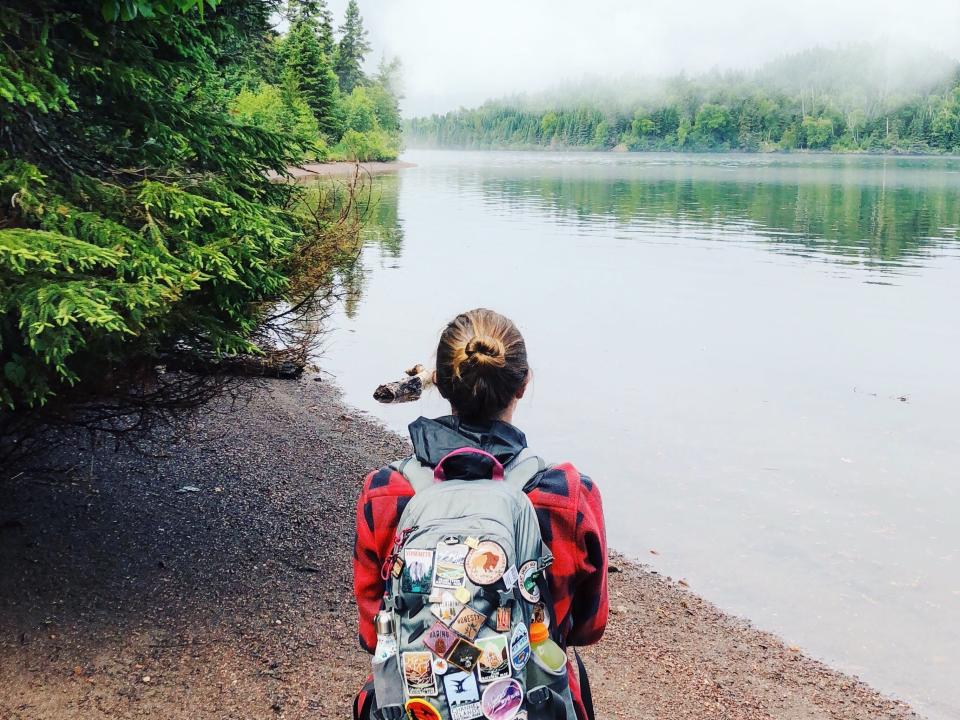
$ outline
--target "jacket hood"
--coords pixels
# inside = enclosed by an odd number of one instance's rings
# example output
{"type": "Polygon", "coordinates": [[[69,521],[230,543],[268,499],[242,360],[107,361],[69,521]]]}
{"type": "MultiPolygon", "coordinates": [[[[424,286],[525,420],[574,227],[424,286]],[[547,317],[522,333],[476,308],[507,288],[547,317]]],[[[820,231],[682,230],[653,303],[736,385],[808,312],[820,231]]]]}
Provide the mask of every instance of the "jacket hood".
{"type": "MultiPolygon", "coordinates": [[[[432,468],[448,453],[462,447],[478,448],[490,453],[505,465],[514,459],[527,445],[525,434],[511,424],[499,421],[478,424],[466,423],[456,416],[451,415],[433,419],[420,417],[408,426],[415,454],[420,463],[432,468]]],[[[465,455],[452,458],[444,467],[450,476],[465,479],[487,478],[491,477],[492,465],[490,460],[481,456],[465,455]]]]}

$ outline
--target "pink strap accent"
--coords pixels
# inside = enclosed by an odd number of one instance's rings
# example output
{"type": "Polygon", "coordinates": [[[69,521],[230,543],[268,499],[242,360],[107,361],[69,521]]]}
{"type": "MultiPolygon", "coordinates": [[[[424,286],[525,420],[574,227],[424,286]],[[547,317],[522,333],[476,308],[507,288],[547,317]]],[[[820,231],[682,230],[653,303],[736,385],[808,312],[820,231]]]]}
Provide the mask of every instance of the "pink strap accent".
{"type": "Polygon", "coordinates": [[[452,451],[443,457],[436,465],[434,471],[434,481],[439,482],[445,480],[446,476],[442,466],[446,460],[452,457],[465,454],[477,454],[489,458],[493,463],[493,467],[492,480],[504,480],[504,466],[490,453],[480,449],[467,447],[463,447],[452,451]]]}

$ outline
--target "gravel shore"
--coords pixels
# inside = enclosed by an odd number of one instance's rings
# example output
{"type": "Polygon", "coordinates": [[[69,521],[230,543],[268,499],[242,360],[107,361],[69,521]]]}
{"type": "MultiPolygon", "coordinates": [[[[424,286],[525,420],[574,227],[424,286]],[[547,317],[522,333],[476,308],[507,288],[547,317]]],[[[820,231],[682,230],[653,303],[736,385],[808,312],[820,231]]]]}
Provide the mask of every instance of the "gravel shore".
{"type": "MultiPolygon", "coordinates": [[[[146,453],[111,449],[65,452],[51,460],[64,469],[0,478],[0,719],[121,718],[205,719],[210,718],[349,718],[352,698],[369,665],[357,646],[351,572],[355,500],[365,471],[406,453],[407,442],[342,404],[335,386],[308,377],[297,381],[265,381],[236,400],[222,399],[146,453]]],[[[718,609],[666,579],[615,554],[611,559],[611,620],[604,641],[583,653],[591,676],[599,718],[687,720],[748,718],[864,720],[916,718],[907,706],[885,698],[857,680],[834,671],[718,609]]]]}

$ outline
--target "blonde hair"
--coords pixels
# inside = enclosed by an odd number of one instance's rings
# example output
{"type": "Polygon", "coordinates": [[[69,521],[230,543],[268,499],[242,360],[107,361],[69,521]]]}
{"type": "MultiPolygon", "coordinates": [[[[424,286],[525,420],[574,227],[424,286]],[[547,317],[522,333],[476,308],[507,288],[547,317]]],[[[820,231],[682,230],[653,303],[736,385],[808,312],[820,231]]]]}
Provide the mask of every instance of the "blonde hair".
{"type": "Polygon", "coordinates": [[[448,324],[441,335],[437,351],[437,387],[458,414],[468,420],[492,420],[505,409],[525,383],[529,374],[525,343],[519,331],[511,320],[491,310],[479,308],[458,315],[448,324]]]}

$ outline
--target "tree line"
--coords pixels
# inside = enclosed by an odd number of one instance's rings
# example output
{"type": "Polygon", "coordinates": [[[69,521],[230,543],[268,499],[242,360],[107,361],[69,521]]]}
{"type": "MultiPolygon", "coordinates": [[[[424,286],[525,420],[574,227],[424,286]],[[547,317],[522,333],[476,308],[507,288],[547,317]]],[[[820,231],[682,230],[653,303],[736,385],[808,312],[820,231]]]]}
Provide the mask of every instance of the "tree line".
{"type": "Polygon", "coordinates": [[[491,101],[479,107],[409,120],[404,127],[406,141],[412,146],[474,148],[577,148],[601,150],[730,151],[774,151],[813,150],[845,152],[960,153],[960,66],[942,61],[897,59],[906,68],[932,68],[919,77],[917,72],[902,73],[891,81],[889,67],[875,68],[882,49],[867,45],[832,51],[818,49],[790,56],[753,73],[715,73],[693,78],[682,76],[652,83],[644,90],[611,88],[569,93],[572,97],[511,98],[491,101]]]}

